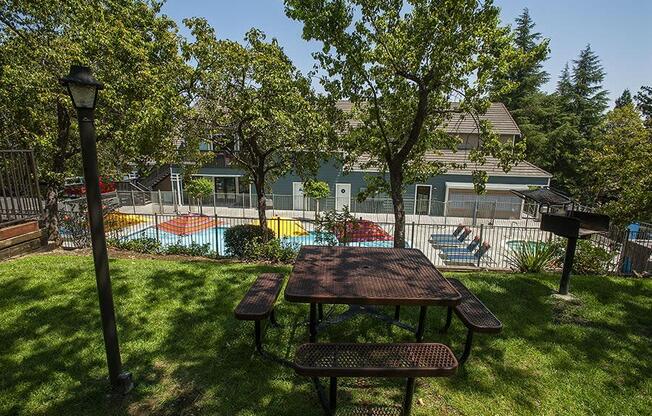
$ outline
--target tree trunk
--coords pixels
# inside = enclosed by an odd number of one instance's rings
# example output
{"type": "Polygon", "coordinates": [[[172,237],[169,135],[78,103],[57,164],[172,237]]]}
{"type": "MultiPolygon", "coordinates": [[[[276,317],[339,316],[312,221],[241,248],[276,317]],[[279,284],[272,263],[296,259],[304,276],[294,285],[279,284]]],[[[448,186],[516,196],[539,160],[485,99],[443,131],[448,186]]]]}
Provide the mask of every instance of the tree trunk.
{"type": "Polygon", "coordinates": [[[59,187],[53,184],[48,184],[45,197],[45,226],[47,230],[49,240],[54,242],[57,246],[61,244],[61,240],[59,232],[58,203],[58,191],[59,187]]]}
{"type": "Polygon", "coordinates": [[[394,247],[399,248],[405,248],[405,213],[403,195],[403,176],[400,164],[398,167],[390,165],[390,192],[393,204],[395,225],[394,234],[394,247]]]}
{"type": "Polygon", "coordinates": [[[48,236],[49,240],[54,241],[58,246],[61,242],[59,230],[58,194],[61,188],[65,168],[66,152],[69,147],[70,117],[66,108],[62,102],[58,99],[57,104],[57,124],[58,128],[56,152],[53,156],[52,173],[53,175],[49,178],[46,192],[45,209],[45,225],[48,232],[48,236]]]}
{"type": "Polygon", "coordinates": [[[256,181],[255,186],[257,194],[257,205],[259,221],[260,226],[264,228],[267,227],[266,208],[266,197],[265,193],[264,184],[262,181],[256,181]]]}

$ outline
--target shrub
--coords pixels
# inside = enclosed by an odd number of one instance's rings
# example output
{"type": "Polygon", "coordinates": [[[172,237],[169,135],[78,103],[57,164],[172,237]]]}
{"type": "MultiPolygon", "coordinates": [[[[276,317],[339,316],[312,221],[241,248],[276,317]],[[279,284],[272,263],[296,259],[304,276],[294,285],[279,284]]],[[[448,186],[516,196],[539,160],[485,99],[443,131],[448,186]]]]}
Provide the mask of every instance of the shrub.
{"type": "Polygon", "coordinates": [[[274,237],[274,232],[270,229],[266,227],[264,228],[258,225],[248,224],[243,225],[238,225],[227,229],[224,234],[224,238],[226,253],[231,256],[246,258],[245,255],[251,244],[256,240],[260,241],[260,242],[272,240],[274,237]]]}
{"type": "Polygon", "coordinates": [[[156,254],[160,253],[161,249],[161,244],[155,238],[145,237],[140,237],[140,238],[129,240],[111,239],[107,240],[107,244],[112,247],[120,249],[149,254],[156,254]]]}
{"type": "Polygon", "coordinates": [[[242,258],[254,261],[267,261],[285,263],[293,262],[298,253],[298,247],[294,244],[287,244],[275,239],[264,242],[258,238],[252,241],[248,245],[242,258]]]}
{"type": "Polygon", "coordinates": [[[558,257],[558,247],[553,244],[543,243],[536,243],[524,242],[516,249],[515,249],[508,255],[507,260],[511,267],[519,272],[530,273],[539,273],[551,267],[558,257]]]}
{"type": "MultiPolygon", "coordinates": [[[[605,249],[594,244],[589,240],[578,240],[574,258],[572,272],[575,274],[603,274],[607,272],[609,264],[613,258],[612,253],[605,249]]],[[[563,265],[566,248],[566,239],[561,239],[553,243],[556,247],[556,253],[558,253],[558,262],[563,265]]]]}
{"type": "Polygon", "coordinates": [[[176,255],[181,255],[201,257],[215,257],[216,253],[212,250],[209,243],[204,244],[200,244],[193,241],[189,246],[179,243],[173,244],[166,247],[163,254],[176,255]]]}
{"type": "Polygon", "coordinates": [[[345,206],[341,213],[335,210],[327,211],[324,215],[316,219],[315,228],[316,234],[315,241],[319,244],[334,246],[339,244],[348,242],[347,233],[345,232],[355,228],[359,221],[350,213],[348,207],[345,206]]]}

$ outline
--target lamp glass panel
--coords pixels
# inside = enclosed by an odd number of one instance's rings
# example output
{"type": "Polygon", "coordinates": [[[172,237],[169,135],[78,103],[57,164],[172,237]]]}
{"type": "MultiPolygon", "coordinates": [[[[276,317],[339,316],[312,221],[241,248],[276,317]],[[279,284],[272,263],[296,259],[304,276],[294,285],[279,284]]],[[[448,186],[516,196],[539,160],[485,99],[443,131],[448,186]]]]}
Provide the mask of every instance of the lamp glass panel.
{"type": "Polygon", "coordinates": [[[95,98],[97,90],[96,86],[92,86],[75,84],[69,84],[68,88],[72,97],[75,108],[93,108],[95,103],[95,98]]]}

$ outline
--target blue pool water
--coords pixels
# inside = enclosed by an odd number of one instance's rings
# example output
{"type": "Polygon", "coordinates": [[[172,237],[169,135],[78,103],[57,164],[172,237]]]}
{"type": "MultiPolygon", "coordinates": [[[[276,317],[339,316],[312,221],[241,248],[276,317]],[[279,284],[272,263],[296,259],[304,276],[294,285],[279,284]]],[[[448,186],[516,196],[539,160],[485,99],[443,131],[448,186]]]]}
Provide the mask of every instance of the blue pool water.
{"type": "Polygon", "coordinates": [[[505,241],[505,245],[511,249],[511,250],[516,251],[520,250],[525,244],[533,251],[538,249],[539,247],[544,248],[547,243],[534,241],[518,240],[505,241]]]}
{"type": "MultiPolygon", "coordinates": [[[[156,231],[155,227],[148,227],[144,229],[122,237],[123,240],[132,240],[142,238],[149,238],[158,239],[163,246],[167,246],[177,244],[189,246],[194,242],[201,245],[208,244],[211,249],[221,255],[226,255],[224,236],[225,231],[229,227],[214,227],[207,229],[185,236],[181,236],[161,230],[156,231]]],[[[303,245],[322,245],[325,243],[317,241],[317,233],[310,231],[308,235],[289,237],[285,237],[280,240],[285,244],[297,246],[297,248],[303,245]]],[[[369,242],[354,242],[347,244],[350,246],[375,247],[393,247],[393,241],[371,241],[369,242]]]]}

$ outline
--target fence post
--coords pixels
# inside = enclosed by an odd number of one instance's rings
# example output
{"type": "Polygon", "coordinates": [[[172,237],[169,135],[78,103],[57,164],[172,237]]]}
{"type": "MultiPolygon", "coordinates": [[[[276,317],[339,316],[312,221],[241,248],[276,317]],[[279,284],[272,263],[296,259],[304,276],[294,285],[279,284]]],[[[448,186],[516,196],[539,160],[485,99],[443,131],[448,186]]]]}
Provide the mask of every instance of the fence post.
{"type": "Polygon", "coordinates": [[[411,248],[412,248],[416,247],[414,246],[415,228],[415,223],[416,222],[412,221],[412,225],[411,240],[411,245],[410,243],[411,248]]]}
{"type": "Polygon", "coordinates": [[[136,214],[135,199],[134,195],[134,191],[135,190],[131,189],[131,201],[133,209],[133,213],[136,214]]]}
{"type": "Polygon", "coordinates": [[[343,224],[343,242],[344,246],[347,246],[347,222],[345,217],[343,224]]]}
{"type": "Polygon", "coordinates": [[[158,195],[159,205],[159,209],[160,213],[163,213],[163,206],[162,193],[160,189],[158,189],[158,195]]]}
{"type": "Polygon", "coordinates": [[[280,216],[278,217],[277,218],[277,224],[278,228],[277,237],[280,241],[281,237],[281,220],[280,216]]]}
{"type": "MultiPolygon", "coordinates": [[[[484,228],[484,224],[481,224],[480,227],[480,244],[479,249],[483,248],[482,247],[483,241],[484,228]]],[[[478,256],[477,262],[477,266],[478,268],[480,267],[481,257],[483,256],[478,256]]],[[[488,254],[486,253],[482,254],[484,255],[488,254]]]]}
{"type": "Polygon", "coordinates": [[[219,256],[219,239],[218,222],[218,218],[216,213],[214,211],[215,230],[215,247],[216,255],[219,256]]]}
{"type": "Polygon", "coordinates": [[[154,213],[155,217],[155,227],[156,239],[159,244],[160,244],[159,233],[159,227],[158,214],[156,213],[154,213]]]}

